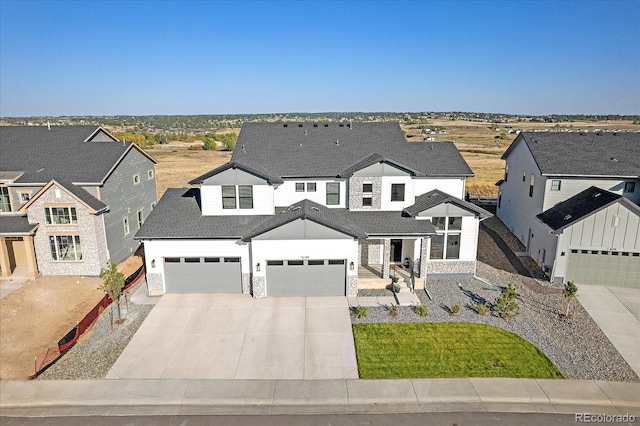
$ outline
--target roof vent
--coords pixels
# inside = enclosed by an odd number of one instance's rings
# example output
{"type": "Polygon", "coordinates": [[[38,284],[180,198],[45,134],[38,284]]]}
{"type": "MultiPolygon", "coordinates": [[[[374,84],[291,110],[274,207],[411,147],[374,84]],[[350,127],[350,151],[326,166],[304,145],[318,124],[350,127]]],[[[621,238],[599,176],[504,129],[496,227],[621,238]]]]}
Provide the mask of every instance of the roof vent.
{"type": "Polygon", "coordinates": [[[291,207],[291,211],[293,211],[300,210],[301,208],[300,206],[296,206],[292,208],[291,207]]]}
{"type": "Polygon", "coordinates": [[[344,127],[344,123],[340,123],[339,126],[340,127],[344,127]]]}
{"type": "Polygon", "coordinates": [[[303,125],[304,124],[300,123],[298,125],[299,128],[303,127],[303,125]]]}
{"type": "Polygon", "coordinates": [[[592,195],[594,196],[591,197],[595,198],[598,198],[601,194],[602,193],[598,192],[592,195]]]}
{"type": "Polygon", "coordinates": [[[572,217],[572,215],[570,214],[568,214],[564,216],[564,219],[565,221],[571,219],[572,217]]]}
{"type": "Polygon", "coordinates": [[[299,143],[299,147],[302,147],[303,146],[302,143],[299,143]]]}
{"type": "Polygon", "coordinates": [[[287,128],[289,126],[287,125],[289,124],[285,123],[284,122],[283,127],[287,128]]]}
{"type": "Polygon", "coordinates": [[[318,125],[319,124],[315,123],[314,122],[313,127],[318,127],[318,125]]]}
{"type": "Polygon", "coordinates": [[[311,207],[311,209],[317,212],[321,211],[316,207],[311,207]]]}
{"type": "Polygon", "coordinates": [[[325,123],[324,126],[325,128],[329,126],[328,123],[325,123]]]}
{"type": "Polygon", "coordinates": [[[336,143],[335,141],[336,146],[339,146],[339,139],[336,139],[336,143]]]}
{"type": "Polygon", "coordinates": [[[618,159],[614,157],[612,157],[609,159],[613,162],[618,162],[618,159]]]}

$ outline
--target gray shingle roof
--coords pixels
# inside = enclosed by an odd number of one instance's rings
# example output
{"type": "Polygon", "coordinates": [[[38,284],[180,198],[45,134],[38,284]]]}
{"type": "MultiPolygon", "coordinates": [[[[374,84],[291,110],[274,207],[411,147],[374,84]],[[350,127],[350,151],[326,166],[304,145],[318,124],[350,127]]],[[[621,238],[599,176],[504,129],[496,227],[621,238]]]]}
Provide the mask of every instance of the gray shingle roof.
{"type": "Polygon", "coordinates": [[[402,212],[372,211],[352,211],[342,208],[331,209],[307,200],[294,204],[288,209],[274,215],[202,216],[199,201],[199,190],[195,188],[169,188],[136,234],[135,239],[186,239],[195,238],[226,239],[248,239],[289,222],[303,217],[347,234],[362,238],[386,235],[421,235],[436,234],[433,226],[429,220],[417,220],[411,217],[403,216],[402,212]]]}
{"type": "Polygon", "coordinates": [[[108,206],[101,201],[96,198],[84,189],[75,185],[70,182],[56,180],[57,183],[62,186],[79,199],[92,208],[97,211],[106,210],[108,206]]]}
{"type": "Polygon", "coordinates": [[[527,145],[542,174],[547,175],[611,176],[623,176],[636,177],[640,176],[640,132],[590,132],[586,133],[548,132],[522,132],[505,152],[501,158],[506,159],[516,145],[523,142],[527,145]]]}
{"type": "Polygon", "coordinates": [[[481,218],[487,218],[492,216],[492,214],[478,206],[464,200],[459,199],[443,192],[439,190],[433,190],[418,197],[413,205],[407,207],[402,211],[411,216],[415,216],[421,212],[429,209],[443,203],[451,203],[477,214],[481,218]]]}
{"type": "Polygon", "coordinates": [[[233,161],[222,165],[202,175],[191,180],[188,184],[201,184],[204,180],[221,172],[229,169],[233,169],[238,168],[247,172],[263,178],[272,184],[277,183],[282,183],[282,179],[276,176],[271,175],[261,167],[255,167],[257,165],[249,166],[233,161]]]}
{"type": "Polygon", "coordinates": [[[543,212],[535,217],[554,231],[561,230],[606,207],[617,201],[621,201],[640,213],[640,208],[622,196],[594,186],[592,186],[587,189],[543,212]]]}
{"type": "Polygon", "coordinates": [[[0,126],[0,171],[22,171],[26,172],[16,181],[22,183],[35,183],[44,184],[53,179],[79,183],[98,183],[103,180],[114,165],[127,150],[131,148],[132,143],[110,142],[83,142],[96,130],[96,126],[53,126],[49,131],[46,127],[30,126],[0,126]]]}
{"type": "Polygon", "coordinates": [[[6,236],[17,235],[27,235],[31,233],[34,229],[38,227],[38,224],[29,224],[27,216],[8,216],[4,215],[0,217],[0,235],[6,236]]]}
{"type": "Polygon", "coordinates": [[[473,173],[452,142],[440,142],[410,143],[406,141],[397,123],[382,122],[366,123],[279,123],[245,123],[242,127],[231,161],[259,170],[263,169],[269,175],[281,177],[336,177],[344,173],[353,172],[353,166],[359,163],[364,164],[371,160],[370,156],[374,154],[414,171],[419,176],[472,176],[473,173]]]}

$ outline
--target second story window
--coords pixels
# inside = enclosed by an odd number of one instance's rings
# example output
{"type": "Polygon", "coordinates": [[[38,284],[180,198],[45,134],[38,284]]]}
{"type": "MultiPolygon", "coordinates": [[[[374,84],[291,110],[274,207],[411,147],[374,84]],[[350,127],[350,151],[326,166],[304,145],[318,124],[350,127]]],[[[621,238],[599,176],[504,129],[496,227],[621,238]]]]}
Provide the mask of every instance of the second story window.
{"type": "Polygon", "coordinates": [[[144,222],[144,215],[143,210],[139,210],[137,213],[137,216],[138,228],[142,228],[141,227],[144,222]]]}
{"type": "Polygon", "coordinates": [[[298,192],[304,192],[305,190],[305,184],[303,182],[299,182],[295,184],[295,191],[298,192]]]}
{"type": "Polygon", "coordinates": [[[363,183],[362,188],[363,195],[362,202],[362,206],[365,207],[371,207],[372,205],[372,194],[373,184],[371,183],[363,183]]]}
{"type": "Polygon", "coordinates": [[[626,181],[624,187],[624,192],[627,193],[634,193],[635,191],[635,189],[636,183],[632,181],[626,181]]]}
{"type": "Polygon", "coordinates": [[[508,170],[509,168],[508,163],[505,163],[504,178],[505,183],[507,180],[508,182],[508,170]]]}
{"type": "Polygon", "coordinates": [[[554,191],[559,191],[561,188],[561,181],[559,180],[552,180],[551,185],[551,190],[554,191]]]}
{"type": "Polygon", "coordinates": [[[534,175],[532,174],[530,178],[529,193],[529,197],[533,197],[533,195],[535,179],[534,175]]]}
{"type": "Polygon", "coordinates": [[[136,185],[140,183],[140,176],[139,174],[135,174],[133,177],[134,186],[135,185],[136,185]]]}
{"type": "Polygon", "coordinates": [[[0,186],[0,212],[10,212],[12,211],[10,201],[8,188],[4,186],[0,186]]]}
{"type": "Polygon", "coordinates": [[[127,216],[123,217],[123,227],[124,235],[128,235],[130,232],[129,221],[127,216]]]}
{"type": "Polygon", "coordinates": [[[340,183],[326,183],[326,205],[339,205],[340,201],[340,183]]]}
{"type": "Polygon", "coordinates": [[[236,186],[222,186],[222,205],[223,209],[236,209],[236,186]]]}
{"type": "Polygon", "coordinates": [[[20,193],[20,198],[21,202],[28,202],[30,199],[30,194],[28,193],[20,193]]]}
{"type": "Polygon", "coordinates": [[[391,187],[391,201],[404,201],[405,199],[405,184],[392,184],[391,187]]]}
{"type": "Polygon", "coordinates": [[[307,192],[316,192],[316,183],[314,182],[310,183],[307,183],[307,192]]]}
{"type": "Polygon", "coordinates": [[[60,225],[71,224],[77,224],[76,207],[45,207],[45,218],[46,224],[60,225]]]}
{"type": "Polygon", "coordinates": [[[430,259],[459,259],[460,255],[460,246],[462,217],[432,217],[431,221],[438,234],[431,237],[431,242],[430,259]]]}
{"type": "Polygon", "coordinates": [[[239,203],[239,209],[253,209],[253,194],[251,185],[241,185],[238,187],[239,203]]]}

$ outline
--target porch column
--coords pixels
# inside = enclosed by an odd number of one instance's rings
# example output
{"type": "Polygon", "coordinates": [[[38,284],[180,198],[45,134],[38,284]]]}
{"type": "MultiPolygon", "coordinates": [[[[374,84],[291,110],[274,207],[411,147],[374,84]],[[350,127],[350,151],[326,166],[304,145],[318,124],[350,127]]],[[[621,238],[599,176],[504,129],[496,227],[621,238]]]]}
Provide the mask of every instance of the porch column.
{"type": "Polygon", "coordinates": [[[424,278],[426,277],[427,267],[427,248],[429,240],[425,237],[426,238],[422,238],[420,252],[420,257],[419,276],[420,278],[424,278]]]}
{"type": "Polygon", "coordinates": [[[8,254],[8,250],[6,241],[6,237],[0,237],[0,267],[2,271],[2,276],[7,277],[11,275],[11,270],[9,258],[8,254]]]}
{"type": "Polygon", "coordinates": [[[390,274],[390,246],[391,246],[389,237],[388,238],[383,239],[383,249],[382,278],[385,279],[389,278],[390,274]]]}
{"type": "Polygon", "coordinates": [[[37,264],[35,255],[34,240],[34,236],[31,235],[23,237],[28,270],[30,278],[35,278],[40,275],[37,268],[37,264]]]}

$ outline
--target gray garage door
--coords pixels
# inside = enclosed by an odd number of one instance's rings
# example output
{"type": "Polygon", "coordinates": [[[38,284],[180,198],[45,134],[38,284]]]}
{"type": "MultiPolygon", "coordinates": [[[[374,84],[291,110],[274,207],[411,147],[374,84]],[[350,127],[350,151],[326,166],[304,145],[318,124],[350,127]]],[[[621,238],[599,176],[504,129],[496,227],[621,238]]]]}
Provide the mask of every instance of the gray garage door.
{"type": "Polygon", "coordinates": [[[328,259],[322,260],[306,259],[304,260],[275,260],[267,261],[266,278],[267,296],[344,296],[346,279],[346,261],[342,259],[328,259]]]}
{"type": "Polygon", "coordinates": [[[622,287],[640,287],[640,253],[636,252],[616,251],[586,250],[580,250],[572,249],[569,254],[566,278],[567,281],[572,281],[577,284],[592,284],[622,287]]]}
{"type": "Polygon", "coordinates": [[[166,293],[242,293],[240,258],[236,257],[169,257],[164,259],[166,293]]]}

